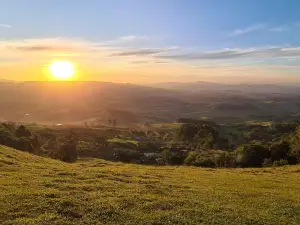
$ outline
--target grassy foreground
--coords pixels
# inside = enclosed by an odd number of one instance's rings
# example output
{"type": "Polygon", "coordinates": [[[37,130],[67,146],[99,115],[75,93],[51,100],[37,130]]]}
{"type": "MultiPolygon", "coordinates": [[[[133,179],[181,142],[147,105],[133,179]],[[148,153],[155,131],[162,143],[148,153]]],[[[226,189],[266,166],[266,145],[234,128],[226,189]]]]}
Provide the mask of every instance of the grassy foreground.
{"type": "Polygon", "coordinates": [[[188,167],[163,167],[145,166],[116,163],[95,159],[80,161],[74,164],[69,164],[36,156],[5,147],[0,146],[0,224],[100,224],[273,224],[300,224],[300,167],[293,167],[262,169],[204,169],[188,167]]]}

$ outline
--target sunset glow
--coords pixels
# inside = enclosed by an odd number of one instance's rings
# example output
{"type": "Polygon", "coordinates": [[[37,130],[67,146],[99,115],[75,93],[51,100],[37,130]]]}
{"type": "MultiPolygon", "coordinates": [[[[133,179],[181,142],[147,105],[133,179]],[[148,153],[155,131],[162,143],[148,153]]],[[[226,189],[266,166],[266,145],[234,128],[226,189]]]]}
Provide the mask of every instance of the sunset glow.
{"type": "Polygon", "coordinates": [[[53,61],[49,66],[49,70],[54,79],[59,80],[67,80],[71,79],[74,75],[75,73],[75,68],[73,63],[68,61],[53,61]]]}

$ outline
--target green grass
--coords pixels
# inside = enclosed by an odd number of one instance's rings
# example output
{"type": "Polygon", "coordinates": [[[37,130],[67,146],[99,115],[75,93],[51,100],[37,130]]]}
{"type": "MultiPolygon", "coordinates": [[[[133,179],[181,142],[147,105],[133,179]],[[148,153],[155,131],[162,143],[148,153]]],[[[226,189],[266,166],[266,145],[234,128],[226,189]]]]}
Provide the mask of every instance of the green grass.
{"type": "Polygon", "coordinates": [[[272,125],[273,123],[269,121],[264,121],[266,122],[260,121],[247,121],[246,124],[249,125],[256,125],[268,127],[272,125]]]}
{"type": "Polygon", "coordinates": [[[150,124],[150,127],[158,129],[175,129],[179,128],[182,124],[183,123],[158,123],[154,124],[150,124]]]}
{"type": "Polygon", "coordinates": [[[0,146],[0,224],[57,224],[61,225],[66,224],[271,224],[299,224],[300,218],[300,166],[291,167],[262,169],[205,169],[189,167],[160,167],[113,163],[97,159],[85,159],[73,164],[69,164],[36,156],[5,147],[0,146]]]}
{"type": "Polygon", "coordinates": [[[128,144],[126,143],[132,144],[137,146],[139,143],[138,141],[133,140],[129,140],[118,138],[111,138],[113,139],[109,139],[108,142],[113,143],[119,143],[128,144]]]}

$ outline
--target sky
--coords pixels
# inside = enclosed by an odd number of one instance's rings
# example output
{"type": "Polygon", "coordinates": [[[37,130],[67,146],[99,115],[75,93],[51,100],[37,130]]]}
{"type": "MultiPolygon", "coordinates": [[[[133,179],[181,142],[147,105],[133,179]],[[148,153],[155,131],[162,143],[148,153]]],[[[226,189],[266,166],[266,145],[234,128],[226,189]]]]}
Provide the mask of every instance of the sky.
{"type": "Polygon", "coordinates": [[[0,5],[0,79],[17,80],[52,80],[47,68],[54,60],[67,60],[76,64],[76,80],[86,80],[145,84],[164,82],[187,82],[204,81],[226,83],[269,83],[300,84],[300,0],[158,0],[91,0],[87,1],[57,0],[48,1],[44,0],[1,0],[0,5]]]}

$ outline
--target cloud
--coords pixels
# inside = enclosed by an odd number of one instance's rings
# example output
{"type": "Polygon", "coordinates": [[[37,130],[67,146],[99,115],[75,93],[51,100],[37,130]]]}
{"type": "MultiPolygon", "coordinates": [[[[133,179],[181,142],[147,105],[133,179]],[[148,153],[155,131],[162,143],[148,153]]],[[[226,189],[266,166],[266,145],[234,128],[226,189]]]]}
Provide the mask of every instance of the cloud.
{"type": "Polygon", "coordinates": [[[146,36],[128,35],[126,36],[122,36],[115,39],[105,41],[101,41],[99,44],[99,45],[104,46],[135,46],[135,45],[148,43],[154,40],[151,38],[146,36]]]}
{"type": "Polygon", "coordinates": [[[143,40],[147,40],[150,38],[146,36],[137,36],[133,35],[129,35],[127,36],[123,36],[117,39],[117,40],[126,41],[132,41],[143,40]]]}
{"type": "Polygon", "coordinates": [[[138,61],[133,61],[130,63],[135,64],[146,64],[150,62],[146,60],[136,60],[138,61]]]}
{"type": "Polygon", "coordinates": [[[14,48],[14,49],[22,51],[68,51],[72,50],[72,48],[66,47],[50,46],[17,46],[12,48],[14,48]]]}
{"type": "Polygon", "coordinates": [[[79,51],[90,51],[97,48],[97,45],[87,41],[77,39],[57,38],[48,38],[44,39],[32,39],[16,40],[0,41],[0,49],[7,50],[19,51],[24,52],[51,52],[56,51],[60,52],[79,51]]]}
{"type": "Polygon", "coordinates": [[[239,35],[243,35],[249,33],[256,32],[254,31],[262,30],[266,28],[266,24],[257,24],[241,29],[237,29],[232,32],[227,36],[230,37],[237,36],[239,35]]]}
{"type": "Polygon", "coordinates": [[[143,47],[149,44],[136,45],[138,46],[124,44],[125,43],[134,43],[138,40],[148,40],[148,37],[144,36],[136,36],[130,35],[128,36],[124,36],[114,40],[108,41],[104,41],[94,42],[82,39],[72,38],[66,38],[62,37],[54,38],[29,39],[19,40],[0,40],[0,50],[14,51],[18,51],[26,53],[34,52],[39,53],[46,52],[54,53],[52,52],[61,53],[93,53],[104,56],[108,57],[115,56],[150,56],[178,49],[179,47],[173,46],[166,48],[143,47]],[[123,44],[119,44],[122,42],[123,44]]]}
{"type": "Polygon", "coordinates": [[[12,28],[12,26],[7,24],[0,24],[0,28],[7,28],[8,29],[12,28]]]}
{"type": "Polygon", "coordinates": [[[259,48],[237,49],[228,49],[206,52],[195,52],[183,54],[158,56],[159,58],[170,59],[181,60],[185,61],[190,60],[215,60],[238,59],[259,59],[282,58],[287,58],[300,57],[300,47],[293,47],[295,48],[290,47],[286,48],[287,47],[267,47],[265,48],[259,48]]]}
{"type": "Polygon", "coordinates": [[[12,62],[19,62],[23,60],[22,58],[16,57],[0,57],[0,65],[1,63],[12,62]]]}
{"type": "Polygon", "coordinates": [[[169,48],[162,48],[142,49],[137,49],[127,50],[111,54],[113,55],[111,56],[143,56],[156,55],[158,54],[167,52],[176,50],[179,48],[175,46],[173,46],[169,48]]]}
{"type": "Polygon", "coordinates": [[[154,63],[159,64],[168,64],[170,62],[164,61],[157,61],[154,63]]]}
{"type": "Polygon", "coordinates": [[[135,50],[131,50],[115,53],[112,54],[112,56],[145,56],[157,54],[161,53],[166,51],[167,50],[159,49],[137,49],[135,50]]]}
{"type": "MultiPolygon", "coordinates": [[[[113,45],[106,45],[106,41],[94,42],[82,39],[58,37],[60,38],[23,39],[25,40],[0,40],[0,57],[17,57],[15,56],[21,57],[26,61],[34,62],[36,60],[48,60],[55,57],[60,58],[74,58],[89,63],[96,61],[99,62],[105,62],[106,65],[117,63],[134,66],[140,64],[149,65],[157,60],[156,56],[163,53],[167,53],[179,49],[178,47],[174,46],[163,48],[157,48],[153,47],[145,48],[132,47],[113,45]]],[[[131,40],[135,38],[128,36],[122,39],[131,40]]]]}
{"type": "Polygon", "coordinates": [[[281,27],[274,27],[276,28],[271,28],[267,31],[274,32],[283,32],[287,29],[285,29],[281,27]]]}

